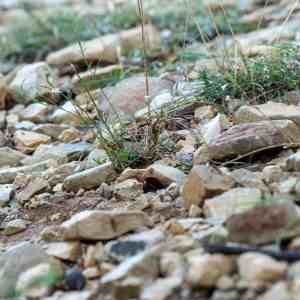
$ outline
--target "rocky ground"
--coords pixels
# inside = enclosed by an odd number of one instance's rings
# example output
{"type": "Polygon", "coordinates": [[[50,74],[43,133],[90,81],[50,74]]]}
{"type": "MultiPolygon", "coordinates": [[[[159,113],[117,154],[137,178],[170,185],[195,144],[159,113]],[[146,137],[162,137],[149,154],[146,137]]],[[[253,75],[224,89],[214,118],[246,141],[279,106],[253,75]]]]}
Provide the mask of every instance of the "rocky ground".
{"type": "Polygon", "coordinates": [[[94,300],[98,299],[187,300],[197,299],[226,300],[300,300],[300,108],[300,3],[292,0],[154,1],[144,1],[146,43],[142,42],[142,22],[135,4],[129,1],[81,0],[0,0],[0,299],[94,300]],[[149,96],[145,82],[145,56],[147,65],[149,96]]]}

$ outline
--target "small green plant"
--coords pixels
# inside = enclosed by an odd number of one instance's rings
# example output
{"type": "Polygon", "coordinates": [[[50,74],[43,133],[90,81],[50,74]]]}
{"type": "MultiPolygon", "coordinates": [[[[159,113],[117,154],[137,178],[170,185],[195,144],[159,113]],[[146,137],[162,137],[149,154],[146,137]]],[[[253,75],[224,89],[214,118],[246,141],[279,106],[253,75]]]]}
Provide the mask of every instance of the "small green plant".
{"type": "Polygon", "coordinates": [[[92,16],[85,16],[81,15],[75,10],[68,8],[50,10],[42,15],[26,6],[24,8],[27,14],[24,18],[13,23],[5,34],[0,37],[0,59],[14,59],[20,61],[31,61],[37,58],[41,59],[50,52],[61,48],[76,42],[88,40],[104,34],[115,33],[119,31],[134,27],[138,24],[139,18],[133,6],[130,6],[124,9],[117,9],[110,13],[104,13],[92,16]]]}
{"type": "Polygon", "coordinates": [[[187,43],[191,43],[195,41],[203,41],[200,33],[198,29],[200,26],[205,36],[208,40],[213,38],[219,34],[231,34],[231,29],[236,33],[246,32],[250,30],[250,27],[240,23],[239,20],[241,13],[237,8],[227,9],[226,14],[221,10],[211,15],[204,6],[202,0],[185,1],[179,0],[175,0],[166,4],[163,7],[157,3],[159,1],[153,1],[149,4],[149,8],[147,10],[152,20],[159,28],[171,30],[173,34],[172,45],[176,47],[178,44],[187,43]]]}
{"type": "Polygon", "coordinates": [[[290,90],[294,90],[300,87],[300,63],[297,54],[297,49],[291,46],[277,47],[272,54],[247,59],[243,59],[239,65],[228,63],[229,67],[220,68],[216,73],[206,70],[201,72],[199,78],[203,85],[203,98],[211,102],[222,102],[228,96],[239,99],[246,102],[257,103],[262,103],[281,95],[285,92],[290,90]]]}

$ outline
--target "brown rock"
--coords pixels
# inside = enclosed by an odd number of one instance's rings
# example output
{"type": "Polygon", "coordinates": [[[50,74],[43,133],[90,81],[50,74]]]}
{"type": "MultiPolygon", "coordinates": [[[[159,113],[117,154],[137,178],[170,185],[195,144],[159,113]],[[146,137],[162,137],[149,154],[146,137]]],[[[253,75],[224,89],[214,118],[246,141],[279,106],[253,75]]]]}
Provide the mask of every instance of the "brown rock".
{"type": "Polygon", "coordinates": [[[6,100],[8,92],[7,86],[3,75],[0,72],[0,110],[5,109],[6,105],[6,100]]]}
{"type": "Polygon", "coordinates": [[[222,134],[215,140],[208,145],[208,151],[211,159],[221,160],[230,157],[234,157],[267,147],[289,143],[300,143],[300,132],[298,126],[293,122],[289,120],[275,120],[273,121],[262,121],[254,123],[248,123],[234,126],[222,134]]]}
{"type": "Polygon", "coordinates": [[[300,215],[295,205],[291,203],[286,203],[282,204],[275,204],[273,205],[256,207],[249,211],[239,214],[233,215],[227,219],[226,224],[229,234],[229,240],[233,242],[258,245],[265,244],[275,241],[279,236],[282,238],[292,237],[296,235],[300,234],[300,230],[299,226],[300,222],[300,215]]]}
{"type": "Polygon", "coordinates": [[[193,167],[193,168],[187,178],[185,183],[183,187],[182,195],[184,199],[185,207],[188,208],[192,205],[198,205],[202,204],[205,199],[215,196],[229,190],[229,189],[233,187],[234,183],[233,179],[219,170],[208,165],[197,165],[193,167]]]}

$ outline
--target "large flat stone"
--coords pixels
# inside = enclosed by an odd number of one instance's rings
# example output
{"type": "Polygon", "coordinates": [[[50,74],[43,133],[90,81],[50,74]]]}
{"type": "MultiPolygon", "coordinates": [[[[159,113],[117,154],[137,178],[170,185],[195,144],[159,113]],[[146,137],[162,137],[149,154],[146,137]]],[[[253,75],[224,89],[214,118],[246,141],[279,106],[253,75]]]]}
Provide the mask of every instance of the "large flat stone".
{"type": "Polygon", "coordinates": [[[275,241],[278,237],[285,238],[290,238],[300,234],[300,214],[297,207],[292,203],[287,203],[283,204],[277,204],[266,206],[261,206],[254,208],[252,210],[239,214],[233,215],[225,222],[229,233],[229,240],[233,242],[257,245],[266,244],[275,241]]]}
{"type": "Polygon", "coordinates": [[[148,218],[143,212],[135,211],[116,212],[95,210],[96,211],[88,210],[79,213],[75,215],[70,219],[63,223],[61,226],[65,240],[108,240],[116,238],[128,232],[138,229],[138,228],[150,225],[150,222],[148,218]]]}
{"type": "Polygon", "coordinates": [[[271,102],[271,101],[264,104],[251,106],[246,105],[241,107],[235,114],[235,121],[238,123],[243,123],[256,122],[264,120],[290,120],[294,121],[298,125],[300,125],[300,107],[293,105],[288,105],[284,103],[275,102],[271,102]]]}
{"type": "Polygon", "coordinates": [[[252,123],[248,123],[234,126],[222,134],[208,145],[208,151],[211,159],[220,160],[246,154],[259,149],[272,146],[293,143],[300,143],[300,131],[298,126],[293,121],[287,120],[274,120],[272,121],[263,121],[252,123]]]}

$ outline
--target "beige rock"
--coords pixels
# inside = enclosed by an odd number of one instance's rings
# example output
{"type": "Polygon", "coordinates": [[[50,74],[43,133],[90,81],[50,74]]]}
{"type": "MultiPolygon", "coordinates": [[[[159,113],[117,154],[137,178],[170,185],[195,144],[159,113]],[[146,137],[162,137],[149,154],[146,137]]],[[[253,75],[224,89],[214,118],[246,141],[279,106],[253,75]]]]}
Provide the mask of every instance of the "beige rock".
{"type": "Polygon", "coordinates": [[[105,250],[104,246],[102,242],[99,242],[95,244],[97,245],[92,245],[88,246],[88,247],[85,254],[83,258],[84,259],[83,263],[85,268],[92,267],[93,267],[97,265],[105,259],[105,250]]]}
{"type": "Polygon", "coordinates": [[[261,194],[260,190],[253,188],[234,188],[227,192],[226,192],[219,196],[206,200],[204,206],[204,213],[206,217],[212,217],[226,220],[229,217],[234,214],[241,213],[249,210],[261,203],[261,194]]]}
{"type": "Polygon", "coordinates": [[[204,254],[199,254],[188,256],[187,258],[189,266],[187,277],[187,281],[189,285],[196,287],[200,287],[207,288],[216,286],[219,279],[223,276],[232,272],[235,266],[232,258],[224,255],[214,254],[215,255],[204,254]]]}
{"type": "Polygon", "coordinates": [[[287,270],[287,264],[284,262],[279,262],[266,255],[258,253],[246,253],[241,255],[238,259],[238,263],[239,273],[242,278],[243,279],[250,283],[252,282],[265,283],[272,283],[277,281],[281,279],[285,274],[287,270]]]}
{"type": "Polygon", "coordinates": [[[270,165],[263,168],[262,175],[264,179],[265,182],[269,184],[273,182],[278,182],[282,179],[283,173],[283,171],[279,165],[270,165]]]}
{"type": "Polygon", "coordinates": [[[233,179],[219,170],[207,165],[197,165],[193,167],[183,186],[182,195],[184,199],[185,207],[189,209],[191,205],[199,205],[203,204],[204,200],[212,197],[222,193],[228,190],[233,187],[234,183],[233,179]]]}
{"type": "Polygon", "coordinates": [[[138,228],[150,225],[150,221],[144,213],[136,211],[124,212],[115,212],[95,210],[95,211],[86,210],[75,215],[70,219],[63,223],[61,226],[64,232],[64,240],[109,240],[120,236],[128,232],[138,229],[138,228]]]}
{"type": "Polygon", "coordinates": [[[256,122],[264,120],[290,120],[294,122],[299,125],[300,123],[300,107],[293,105],[288,105],[284,103],[274,102],[271,101],[264,104],[253,106],[243,106],[237,111],[235,115],[235,119],[237,123],[243,123],[256,122]]]}
{"type": "Polygon", "coordinates": [[[16,144],[16,148],[23,152],[24,153],[30,153],[34,151],[39,145],[44,144],[48,144],[51,140],[52,139],[48,136],[43,134],[36,133],[31,131],[17,130],[14,136],[14,140],[16,144]]]}
{"type": "Polygon", "coordinates": [[[46,245],[46,253],[51,256],[64,260],[74,262],[80,257],[81,253],[81,244],[78,242],[55,242],[46,245]]]}
{"type": "Polygon", "coordinates": [[[80,141],[81,137],[81,132],[75,128],[72,127],[65,130],[59,135],[58,139],[61,141],[65,143],[69,143],[73,142],[80,141]]]}
{"type": "Polygon", "coordinates": [[[53,88],[55,85],[55,79],[52,71],[46,63],[42,62],[32,64],[23,66],[17,72],[15,77],[9,85],[9,89],[10,93],[17,102],[22,103],[28,103],[35,100],[40,99],[53,99],[53,88]]]}
{"type": "Polygon", "coordinates": [[[203,145],[202,145],[194,152],[193,161],[193,165],[196,165],[206,163],[210,161],[211,157],[210,155],[208,146],[205,144],[203,145]]]}
{"type": "MultiPolygon", "coordinates": [[[[84,61],[85,60],[91,62],[99,61],[113,63],[117,62],[118,58],[118,47],[127,51],[138,48],[142,49],[142,43],[140,35],[141,33],[141,28],[137,27],[126,31],[123,31],[117,34],[111,34],[85,42],[82,42],[82,47],[85,51],[83,56],[81,48],[77,43],[55,52],[49,54],[46,60],[50,65],[61,66],[71,64],[76,64],[84,61]]],[[[156,28],[151,25],[147,25],[145,29],[147,31],[149,39],[148,45],[148,49],[154,49],[160,47],[160,35],[156,28]]]]}

